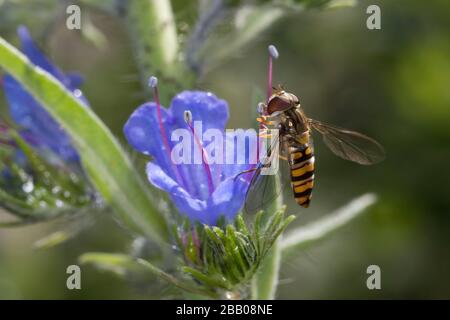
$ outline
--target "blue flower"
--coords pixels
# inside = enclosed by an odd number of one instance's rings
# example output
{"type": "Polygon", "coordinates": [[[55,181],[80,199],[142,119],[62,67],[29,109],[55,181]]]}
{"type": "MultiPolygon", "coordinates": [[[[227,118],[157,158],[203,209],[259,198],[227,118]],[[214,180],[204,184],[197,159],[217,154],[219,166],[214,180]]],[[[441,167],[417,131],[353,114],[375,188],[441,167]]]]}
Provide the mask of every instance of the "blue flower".
{"type": "MultiPolygon", "coordinates": [[[[50,150],[60,159],[67,163],[79,163],[79,155],[73,146],[70,138],[60,125],[18,81],[10,75],[5,75],[3,78],[4,91],[9,107],[10,114],[12,118],[21,128],[24,139],[38,150],[46,153],[50,150]]],[[[57,79],[81,101],[87,106],[87,102],[78,88],[81,85],[82,79],[79,74],[64,74],[46,58],[34,43],[26,27],[22,26],[18,28],[18,34],[21,41],[21,48],[24,54],[29,58],[31,62],[45,70],[51,74],[57,79]]]]}
{"type": "MultiPolygon", "coordinates": [[[[238,150],[245,153],[245,164],[224,164],[216,163],[206,164],[174,164],[171,160],[170,152],[175,144],[170,138],[173,131],[180,128],[188,130],[192,128],[186,120],[186,111],[193,122],[202,121],[202,132],[192,132],[193,136],[201,137],[207,129],[218,129],[222,134],[229,117],[228,106],[226,102],[218,98],[212,93],[200,91],[184,91],[175,96],[169,109],[161,108],[155,103],[146,103],[137,108],[128,120],[124,127],[124,133],[130,145],[140,152],[153,157],[153,161],[147,164],[146,170],[149,181],[156,187],[169,193],[171,198],[181,214],[186,215],[192,221],[198,221],[205,224],[214,225],[222,214],[228,219],[234,218],[244,204],[246,194],[252,174],[238,174],[253,167],[249,158],[253,156],[250,151],[251,144],[255,143],[254,139],[248,138],[245,150],[238,150]],[[166,147],[170,148],[169,153],[166,147]]],[[[192,152],[200,152],[201,144],[197,145],[192,143],[192,152]]]]}

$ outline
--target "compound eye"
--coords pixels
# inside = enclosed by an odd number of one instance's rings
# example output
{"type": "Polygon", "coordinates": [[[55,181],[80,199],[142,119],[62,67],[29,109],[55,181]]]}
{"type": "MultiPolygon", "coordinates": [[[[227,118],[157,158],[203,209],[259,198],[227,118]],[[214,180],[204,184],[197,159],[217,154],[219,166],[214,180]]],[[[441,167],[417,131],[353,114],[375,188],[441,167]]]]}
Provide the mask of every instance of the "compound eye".
{"type": "Polygon", "coordinates": [[[284,111],[290,108],[291,108],[292,104],[287,100],[284,98],[283,98],[276,96],[277,97],[273,97],[269,102],[267,107],[267,111],[269,115],[274,113],[275,112],[284,111]]]}

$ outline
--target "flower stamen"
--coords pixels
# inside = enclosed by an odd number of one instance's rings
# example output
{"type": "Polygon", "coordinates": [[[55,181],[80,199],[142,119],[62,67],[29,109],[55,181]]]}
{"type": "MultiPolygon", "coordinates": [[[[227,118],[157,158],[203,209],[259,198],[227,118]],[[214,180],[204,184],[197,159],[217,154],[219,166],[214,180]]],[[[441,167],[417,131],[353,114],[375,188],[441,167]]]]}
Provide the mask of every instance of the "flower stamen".
{"type": "MultiPolygon", "coordinates": [[[[272,94],[273,76],[273,59],[278,59],[279,55],[277,48],[273,45],[268,45],[269,56],[268,73],[267,90],[266,105],[258,104],[258,111],[263,118],[266,114],[266,107],[272,94]]],[[[259,135],[257,137],[257,163],[260,159],[260,151],[262,147],[259,135]]],[[[264,124],[261,121],[259,124],[259,130],[261,131],[266,129],[264,124]]]]}
{"type": "MultiPolygon", "coordinates": [[[[157,113],[158,121],[163,142],[165,150],[170,153],[170,147],[168,141],[166,132],[163,124],[162,119],[161,107],[159,97],[158,88],[157,86],[158,80],[155,76],[151,76],[149,79],[149,86],[152,88],[153,92],[154,99],[157,106],[157,113]]],[[[171,159],[170,156],[169,159],[171,159]]]]}
{"type": "Polygon", "coordinates": [[[209,194],[211,195],[214,191],[214,186],[211,171],[207,154],[204,148],[203,147],[202,143],[197,134],[193,125],[192,124],[192,113],[188,110],[187,109],[184,113],[184,119],[191,131],[195,141],[201,153],[202,157],[202,162],[207,178],[209,194]]]}
{"type": "Polygon", "coordinates": [[[163,141],[163,145],[170,163],[176,176],[177,181],[182,182],[181,176],[176,165],[173,164],[171,154],[171,149],[168,140],[167,134],[164,125],[163,126],[161,107],[157,85],[159,80],[155,76],[151,76],[148,82],[149,86],[153,89],[153,94],[154,98],[157,108],[157,116],[161,135],[163,141]]]}
{"type": "Polygon", "coordinates": [[[269,45],[268,48],[269,54],[269,58],[268,77],[267,92],[267,96],[266,103],[268,103],[269,99],[272,94],[273,71],[273,59],[278,59],[279,55],[278,51],[274,45],[269,45]]]}

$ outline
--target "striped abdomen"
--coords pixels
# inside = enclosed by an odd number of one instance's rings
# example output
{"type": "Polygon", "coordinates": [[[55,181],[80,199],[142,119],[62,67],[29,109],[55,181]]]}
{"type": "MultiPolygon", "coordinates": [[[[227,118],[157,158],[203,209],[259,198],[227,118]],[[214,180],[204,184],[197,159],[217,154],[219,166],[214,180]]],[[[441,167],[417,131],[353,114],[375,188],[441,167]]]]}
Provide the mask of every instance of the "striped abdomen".
{"type": "Polygon", "coordinates": [[[314,156],[312,148],[308,143],[303,144],[297,144],[289,146],[289,160],[291,179],[291,184],[296,202],[300,205],[306,208],[309,206],[314,182],[314,156]]]}

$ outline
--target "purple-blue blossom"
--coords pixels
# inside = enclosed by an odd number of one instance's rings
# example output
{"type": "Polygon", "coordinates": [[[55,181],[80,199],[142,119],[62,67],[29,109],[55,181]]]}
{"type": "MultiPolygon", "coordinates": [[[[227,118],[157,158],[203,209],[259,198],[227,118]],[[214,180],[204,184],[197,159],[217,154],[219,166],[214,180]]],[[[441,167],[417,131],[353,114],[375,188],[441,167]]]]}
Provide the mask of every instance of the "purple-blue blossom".
{"type": "MultiPolygon", "coordinates": [[[[243,206],[251,178],[251,174],[239,174],[253,167],[250,160],[251,154],[250,150],[233,150],[245,153],[245,163],[237,164],[205,163],[197,164],[188,163],[174,164],[171,158],[171,151],[176,143],[171,140],[171,135],[174,130],[181,128],[188,130],[198,138],[202,137],[204,132],[209,129],[217,129],[223,133],[229,117],[229,112],[227,102],[218,98],[212,93],[200,91],[183,91],[174,97],[168,109],[158,107],[157,102],[146,103],[138,107],[130,117],[124,127],[124,133],[130,145],[138,151],[154,158],[147,164],[146,171],[148,179],[152,185],[168,193],[181,214],[186,215],[192,221],[198,221],[205,224],[214,225],[219,217],[223,215],[228,219],[233,219],[243,206]],[[194,132],[186,118],[190,121],[202,121],[202,132],[194,132]]],[[[194,153],[198,149],[204,150],[202,144],[196,144],[193,138],[192,149],[194,153]]],[[[247,149],[256,141],[247,141],[246,148],[247,149]]]]}
{"type": "MultiPolygon", "coordinates": [[[[60,125],[28,91],[12,76],[7,74],[3,78],[3,82],[4,92],[8,103],[10,115],[15,123],[19,125],[23,137],[38,150],[47,154],[49,150],[58,158],[69,163],[79,163],[79,155],[73,146],[70,138],[60,125]]],[[[48,60],[35,44],[32,39],[26,27],[20,26],[17,31],[19,37],[21,42],[21,49],[31,62],[53,75],[57,79],[81,101],[87,106],[87,102],[79,89],[78,89],[82,82],[82,77],[77,74],[65,74],[48,60]]]]}

